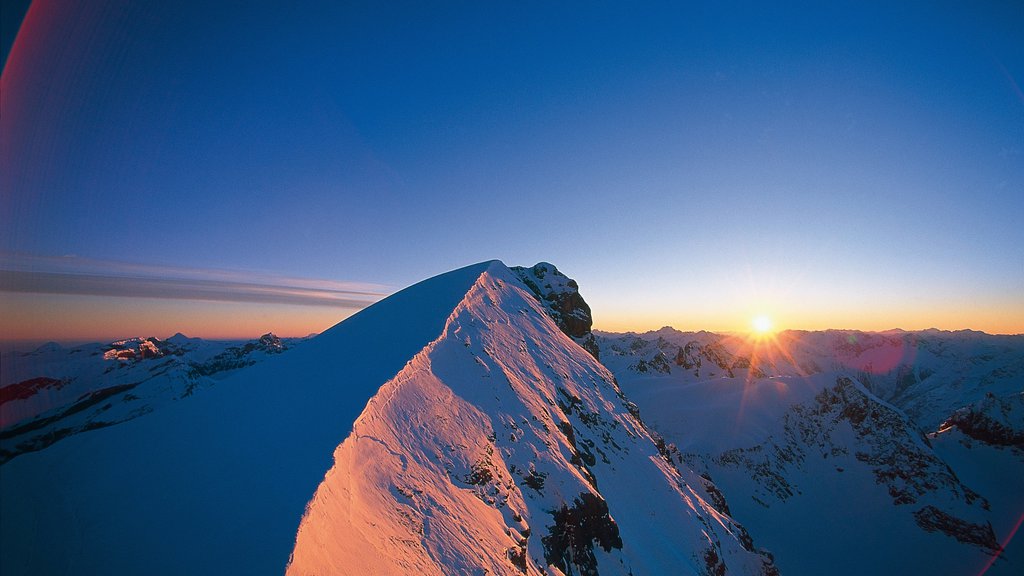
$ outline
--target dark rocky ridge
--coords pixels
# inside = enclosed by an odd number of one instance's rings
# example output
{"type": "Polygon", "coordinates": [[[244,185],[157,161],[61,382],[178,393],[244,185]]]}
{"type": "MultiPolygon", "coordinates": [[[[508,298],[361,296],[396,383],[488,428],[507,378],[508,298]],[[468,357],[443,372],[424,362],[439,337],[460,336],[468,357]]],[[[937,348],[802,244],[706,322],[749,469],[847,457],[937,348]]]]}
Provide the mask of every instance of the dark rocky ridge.
{"type": "Polygon", "coordinates": [[[0,406],[11,401],[29,398],[33,395],[43,390],[50,389],[59,390],[65,386],[70,382],[70,378],[59,379],[44,377],[36,377],[12,384],[6,386],[0,387],[0,406]]]}
{"type": "Polygon", "coordinates": [[[985,398],[973,405],[958,410],[940,426],[940,429],[955,427],[968,437],[996,446],[1004,446],[1024,448],[1024,393],[999,398],[989,392],[985,398]]]}
{"type": "Polygon", "coordinates": [[[561,331],[576,341],[596,359],[599,359],[599,350],[594,336],[591,331],[593,323],[591,309],[580,294],[577,282],[561,273],[553,264],[542,262],[530,267],[512,267],[511,269],[530,290],[538,301],[542,303],[561,331]]]}

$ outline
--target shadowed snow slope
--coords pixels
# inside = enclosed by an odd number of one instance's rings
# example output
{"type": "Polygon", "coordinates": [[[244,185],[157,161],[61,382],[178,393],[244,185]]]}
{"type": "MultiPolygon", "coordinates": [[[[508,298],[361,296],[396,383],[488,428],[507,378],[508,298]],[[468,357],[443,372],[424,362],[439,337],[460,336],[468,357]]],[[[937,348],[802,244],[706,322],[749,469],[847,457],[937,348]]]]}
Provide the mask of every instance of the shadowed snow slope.
{"type": "Polygon", "coordinates": [[[379,388],[443,331],[448,317],[485,269],[501,263],[482,263],[435,277],[400,292],[360,312],[292,352],[241,371],[202,394],[117,426],[76,435],[39,452],[26,454],[0,467],[0,573],[5,574],[279,574],[286,566],[304,508],[331,465],[334,449],[349,435],[353,422],[379,388]]]}

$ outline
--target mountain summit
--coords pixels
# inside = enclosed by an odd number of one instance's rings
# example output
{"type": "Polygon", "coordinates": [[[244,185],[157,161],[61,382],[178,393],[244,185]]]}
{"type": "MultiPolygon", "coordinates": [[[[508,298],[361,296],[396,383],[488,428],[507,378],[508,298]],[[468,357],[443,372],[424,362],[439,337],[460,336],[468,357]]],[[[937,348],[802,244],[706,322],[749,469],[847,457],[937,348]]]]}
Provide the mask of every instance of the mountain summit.
{"type": "Polygon", "coordinates": [[[607,369],[573,339],[589,340],[589,310],[573,283],[548,264],[514,271],[495,260],[456,270],[414,285],[366,309],[293,350],[235,372],[207,391],[121,424],[81,434],[7,462],[0,470],[2,573],[167,573],[409,574],[550,574],[775,574],[771,555],[756,548],[745,529],[730,518],[719,489],[672,458],[661,439],[648,430],[607,369]]]}

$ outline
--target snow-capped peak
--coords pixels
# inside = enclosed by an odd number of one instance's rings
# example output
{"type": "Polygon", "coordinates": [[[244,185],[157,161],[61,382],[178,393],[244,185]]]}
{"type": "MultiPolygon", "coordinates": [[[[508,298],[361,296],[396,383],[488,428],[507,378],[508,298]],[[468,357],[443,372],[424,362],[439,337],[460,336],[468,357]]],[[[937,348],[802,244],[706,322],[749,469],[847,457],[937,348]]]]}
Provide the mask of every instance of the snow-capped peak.
{"type": "Polygon", "coordinates": [[[542,307],[535,291],[501,263],[493,263],[482,273],[446,321],[444,331],[380,389],[357,420],[350,436],[335,451],[335,462],[308,507],[300,527],[289,574],[354,573],[352,565],[373,574],[556,574],[701,573],[727,569],[740,573],[772,573],[771,558],[754,550],[744,530],[711,504],[705,481],[663,454],[605,368],[562,333],[549,308],[542,307]]]}

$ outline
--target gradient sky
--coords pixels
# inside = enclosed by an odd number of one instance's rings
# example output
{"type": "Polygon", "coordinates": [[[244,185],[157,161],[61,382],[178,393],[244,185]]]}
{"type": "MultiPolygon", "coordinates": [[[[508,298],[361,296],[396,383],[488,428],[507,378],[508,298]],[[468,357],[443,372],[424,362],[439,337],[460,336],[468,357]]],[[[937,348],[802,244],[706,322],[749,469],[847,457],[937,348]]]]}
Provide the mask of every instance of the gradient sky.
{"type": "Polygon", "coordinates": [[[769,314],[778,328],[970,328],[1001,333],[1024,333],[1024,3],[1006,2],[605,3],[400,3],[156,2],[32,2],[0,78],[0,311],[8,338],[83,339],[183,332],[201,337],[320,331],[358,308],[359,303],[210,298],[180,286],[181,278],[271,286],[273,291],[315,281],[382,294],[456,267],[493,258],[518,266],[548,260],[579,281],[600,329],[647,330],[670,324],[681,329],[743,330],[756,313],[769,314]],[[100,294],[97,287],[140,275],[150,283],[167,278],[165,290],[128,297],[129,287],[100,294]],[[98,278],[85,293],[66,273],[81,274],[98,278]]]}

